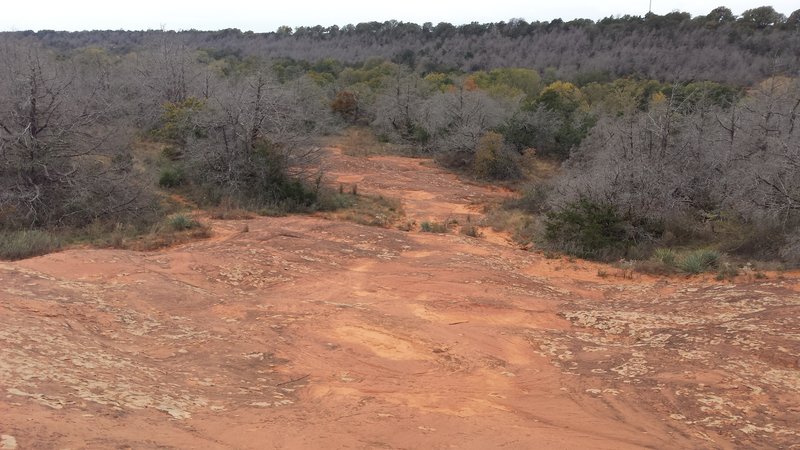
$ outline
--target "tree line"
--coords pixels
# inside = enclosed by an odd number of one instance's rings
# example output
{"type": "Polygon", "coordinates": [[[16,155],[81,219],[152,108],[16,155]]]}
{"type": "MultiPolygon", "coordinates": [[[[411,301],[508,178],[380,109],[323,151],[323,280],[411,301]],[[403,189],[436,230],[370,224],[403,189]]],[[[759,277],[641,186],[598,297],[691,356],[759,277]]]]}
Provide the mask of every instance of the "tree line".
{"type": "MultiPolygon", "coordinates": [[[[581,25],[556,23],[548,30],[537,25],[514,37],[496,28],[442,31],[436,42],[469,41],[491,54],[492,34],[521,42],[544,33],[564,48],[575,44],[557,33],[605,29],[589,43],[608,39],[606,52],[621,52],[630,38],[660,20],[661,46],[692,33],[727,33],[726,44],[744,48],[736,32],[762,43],[759,52],[770,64],[753,64],[742,78],[691,78],[610,72],[566,76],[562,66],[528,67],[513,65],[476,70],[444,65],[432,68],[395,55],[374,58],[389,45],[341,48],[363,59],[333,58],[272,57],[271,39],[305,43],[302,31],[283,29],[265,36],[230,30],[216,33],[186,32],[7,33],[0,35],[0,56],[3,73],[0,89],[0,230],[79,228],[93,224],[150,223],[160,220],[168,194],[175,191],[205,206],[230,202],[249,208],[311,209],[320,207],[321,182],[315,138],[349,125],[370,127],[378,138],[435,158],[443,166],[492,182],[530,178],[531,160],[546,159],[562,166],[555,179],[531,184],[516,206],[537,217],[534,236],[540,243],[583,256],[609,259],[644,254],[660,246],[712,243],[728,251],[800,262],[800,180],[797,118],[800,102],[796,64],[800,46],[791,47],[798,34],[789,28],[797,14],[755,20],[752,13],[736,18],[720,7],[701,20],[676,13],[655,17],[610,19],[581,25]],[[164,151],[152,156],[135,151],[145,141],[156,141],[164,151]],[[669,34],[677,25],[690,31],[669,34]]],[[[344,37],[372,40],[382,31],[342,30],[344,37]]],[[[693,63],[673,59],[672,75],[684,73],[693,63]]],[[[704,40],[693,48],[712,48],[704,40]]],[[[422,36],[437,27],[422,27],[422,36]]]]}
{"type": "Polygon", "coordinates": [[[65,51],[90,46],[100,46],[117,53],[126,53],[164,38],[180,40],[191,47],[265,59],[286,58],[308,61],[330,58],[346,63],[359,63],[371,58],[382,58],[406,65],[420,72],[475,71],[514,66],[554,72],[557,78],[578,83],[593,81],[609,81],[622,76],[637,76],[664,81],[710,80],[748,86],[776,72],[791,74],[800,69],[800,9],[785,16],[768,6],[749,9],[737,17],[726,7],[716,8],[707,14],[693,17],[688,13],[674,12],[663,15],[608,17],[597,21],[578,19],[570,21],[528,22],[522,19],[493,23],[472,23],[457,26],[449,23],[418,24],[393,21],[360,23],[343,26],[283,27],[268,33],[243,32],[237,29],[214,31],[107,31],[61,32],[49,30],[14,33],[38,40],[48,47],[65,51]]]}

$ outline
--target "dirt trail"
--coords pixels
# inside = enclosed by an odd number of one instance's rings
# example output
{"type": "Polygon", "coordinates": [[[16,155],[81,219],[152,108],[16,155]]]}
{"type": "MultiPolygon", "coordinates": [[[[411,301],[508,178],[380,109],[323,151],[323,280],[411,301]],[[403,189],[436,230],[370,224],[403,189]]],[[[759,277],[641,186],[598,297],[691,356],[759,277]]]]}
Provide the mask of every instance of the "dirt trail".
{"type": "MultiPolygon", "coordinates": [[[[796,276],[738,283],[597,276],[597,264],[547,259],[496,239],[382,229],[308,216],[213,222],[216,238],[154,253],[102,250],[74,250],[14,263],[0,263],[0,448],[489,448],[800,448],[800,285],[796,276]]],[[[326,163],[335,183],[358,184],[358,191],[401,198],[408,217],[416,221],[479,218],[481,206],[509,193],[465,183],[419,160],[397,157],[354,158],[332,151],[326,163]]]]}

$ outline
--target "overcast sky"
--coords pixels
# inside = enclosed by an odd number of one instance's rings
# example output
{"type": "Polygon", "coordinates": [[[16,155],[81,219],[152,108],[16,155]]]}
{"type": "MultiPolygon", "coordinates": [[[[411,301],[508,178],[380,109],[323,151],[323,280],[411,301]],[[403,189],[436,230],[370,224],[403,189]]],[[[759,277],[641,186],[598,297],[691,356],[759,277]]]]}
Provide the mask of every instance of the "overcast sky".
{"type": "MultiPolygon", "coordinates": [[[[394,0],[390,1],[322,0],[213,0],[144,0],[120,2],[92,0],[4,0],[0,13],[0,31],[51,29],[60,30],[123,29],[134,30],[166,28],[176,30],[187,29],[216,30],[226,28],[236,28],[258,32],[273,31],[280,25],[299,26],[356,24],[360,22],[394,20],[419,23],[430,22],[449,22],[457,25],[474,21],[481,22],[506,21],[511,18],[522,18],[528,21],[540,20],[585,18],[596,19],[613,15],[644,15],[648,10],[649,0],[622,0],[610,1],[588,0],[546,1],[524,0],[394,0]]],[[[707,13],[721,4],[722,0],[653,0],[653,12],[663,14],[676,10],[690,12],[693,16],[707,13]]],[[[747,9],[767,4],[787,15],[800,6],[797,0],[750,1],[728,0],[726,4],[736,15],[747,9]]]]}

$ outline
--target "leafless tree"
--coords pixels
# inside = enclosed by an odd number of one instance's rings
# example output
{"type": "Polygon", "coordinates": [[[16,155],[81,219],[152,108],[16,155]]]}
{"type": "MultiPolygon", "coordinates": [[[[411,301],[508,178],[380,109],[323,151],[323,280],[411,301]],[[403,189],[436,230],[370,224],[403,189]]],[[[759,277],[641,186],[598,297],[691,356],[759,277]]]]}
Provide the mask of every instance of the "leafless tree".
{"type": "Polygon", "coordinates": [[[426,119],[424,115],[424,101],[432,94],[433,88],[417,74],[397,72],[388,82],[386,87],[378,96],[375,103],[375,118],[372,125],[379,131],[389,136],[398,137],[402,139],[421,140],[419,134],[426,119]]]}
{"type": "Polygon", "coordinates": [[[778,221],[782,226],[796,226],[800,217],[800,82],[796,79],[773,77],[761,83],[741,105],[738,121],[729,126],[734,137],[734,152],[731,165],[731,174],[739,183],[732,184],[731,205],[744,214],[756,220],[760,216],[778,221]]]}
{"type": "Polygon", "coordinates": [[[28,43],[4,41],[0,48],[0,65],[3,72],[0,82],[0,227],[80,226],[95,220],[124,220],[133,218],[152,205],[145,184],[133,168],[128,130],[118,122],[124,115],[114,95],[113,77],[103,71],[112,67],[80,68],[70,62],[59,62],[48,52],[28,43]]]}
{"type": "Polygon", "coordinates": [[[486,132],[499,126],[509,117],[513,109],[482,91],[472,90],[460,86],[450,91],[436,94],[429,98],[423,106],[425,119],[422,125],[431,137],[429,146],[432,152],[448,165],[459,167],[468,166],[471,162],[480,139],[486,132]]]}
{"type": "Polygon", "coordinates": [[[565,164],[563,176],[556,181],[551,204],[557,208],[581,198],[612,205],[622,215],[633,222],[668,223],[684,218],[699,226],[706,220],[717,220],[723,217],[748,227],[755,233],[773,232],[772,245],[787,259],[799,261],[797,229],[800,224],[800,87],[797,79],[769,78],[736,105],[725,108],[698,101],[676,104],[669,99],[651,105],[648,111],[630,112],[620,117],[604,115],[580,147],[565,164]]]}
{"type": "Polygon", "coordinates": [[[313,174],[320,149],[314,145],[314,139],[326,125],[327,116],[323,103],[324,96],[312,82],[301,78],[281,86],[265,68],[249,75],[227,78],[209,100],[207,110],[199,117],[201,133],[188,143],[187,161],[198,184],[209,186],[220,195],[263,204],[279,201],[287,193],[281,190],[298,179],[307,178],[313,174]]]}

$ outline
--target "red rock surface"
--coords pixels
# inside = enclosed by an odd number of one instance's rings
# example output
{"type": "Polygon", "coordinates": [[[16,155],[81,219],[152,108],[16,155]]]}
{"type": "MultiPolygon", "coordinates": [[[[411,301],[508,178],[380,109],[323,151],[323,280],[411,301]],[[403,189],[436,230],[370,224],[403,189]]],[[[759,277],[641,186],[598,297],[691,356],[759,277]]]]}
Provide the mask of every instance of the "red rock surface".
{"type": "MultiPolygon", "coordinates": [[[[484,238],[383,229],[316,217],[292,217],[212,222],[214,238],[157,252],[77,249],[19,262],[0,262],[0,448],[460,448],[800,448],[800,287],[797,274],[772,275],[761,281],[741,277],[734,283],[697,278],[657,280],[582,261],[551,259],[519,249],[488,229],[484,238]]],[[[327,159],[328,175],[337,183],[357,183],[359,192],[400,198],[409,220],[479,219],[481,206],[508,193],[466,183],[418,159],[395,157],[355,158],[333,150],[327,159]]]]}

